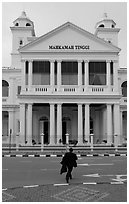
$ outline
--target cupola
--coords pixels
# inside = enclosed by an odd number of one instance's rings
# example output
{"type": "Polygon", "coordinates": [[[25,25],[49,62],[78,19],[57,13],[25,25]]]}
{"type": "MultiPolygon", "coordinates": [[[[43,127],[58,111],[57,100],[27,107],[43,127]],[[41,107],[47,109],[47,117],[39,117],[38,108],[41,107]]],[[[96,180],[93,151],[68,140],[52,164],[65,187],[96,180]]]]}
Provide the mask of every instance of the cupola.
{"type": "Polygon", "coordinates": [[[113,19],[108,18],[107,13],[104,13],[103,18],[103,19],[96,24],[95,29],[96,29],[95,34],[96,35],[100,38],[101,38],[108,42],[114,44],[112,45],[118,46],[118,32],[121,30],[118,28],[116,28],[116,24],[113,19]]]}
{"type": "Polygon", "coordinates": [[[11,52],[12,60],[12,66],[17,67],[20,59],[20,54],[18,57],[19,52],[18,49],[23,46],[29,43],[29,38],[35,37],[34,23],[28,18],[25,11],[23,11],[19,17],[15,20],[13,22],[13,26],[11,27],[10,28],[12,32],[12,54],[11,52]]]}

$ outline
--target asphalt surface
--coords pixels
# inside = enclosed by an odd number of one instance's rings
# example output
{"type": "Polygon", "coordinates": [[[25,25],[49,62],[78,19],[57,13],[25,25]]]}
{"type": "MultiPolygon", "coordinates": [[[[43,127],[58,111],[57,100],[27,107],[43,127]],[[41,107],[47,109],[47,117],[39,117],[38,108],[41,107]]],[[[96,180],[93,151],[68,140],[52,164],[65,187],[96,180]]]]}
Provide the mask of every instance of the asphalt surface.
{"type": "Polygon", "coordinates": [[[97,202],[95,201],[104,202],[127,202],[127,165],[126,156],[120,156],[118,157],[78,157],[78,167],[73,170],[73,178],[67,186],[65,179],[65,174],[60,175],[60,170],[61,166],[60,164],[61,158],[55,157],[36,157],[38,158],[32,157],[26,158],[22,157],[8,158],[2,158],[2,196],[2,200],[6,202],[48,202],[46,201],[53,202],[97,202]]]}

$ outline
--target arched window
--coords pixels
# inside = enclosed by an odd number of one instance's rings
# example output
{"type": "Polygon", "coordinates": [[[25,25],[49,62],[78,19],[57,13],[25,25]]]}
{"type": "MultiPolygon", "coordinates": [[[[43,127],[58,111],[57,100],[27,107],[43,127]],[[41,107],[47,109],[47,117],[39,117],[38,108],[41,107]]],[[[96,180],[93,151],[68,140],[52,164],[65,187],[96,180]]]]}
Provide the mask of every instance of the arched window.
{"type": "Polygon", "coordinates": [[[8,91],[9,85],[7,81],[3,80],[2,81],[2,97],[8,97],[8,91]]]}
{"type": "Polygon", "coordinates": [[[123,97],[127,97],[127,81],[123,82],[121,86],[122,90],[122,95],[123,97]]]}
{"type": "Polygon", "coordinates": [[[30,23],[26,23],[26,26],[31,26],[31,24],[30,23]]]}
{"type": "Polygon", "coordinates": [[[19,26],[18,22],[17,24],[16,22],[15,26],[19,26]]]}
{"type": "Polygon", "coordinates": [[[99,25],[99,27],[104,27],[104,24],[100,24],[102,25],[99,25]]]}

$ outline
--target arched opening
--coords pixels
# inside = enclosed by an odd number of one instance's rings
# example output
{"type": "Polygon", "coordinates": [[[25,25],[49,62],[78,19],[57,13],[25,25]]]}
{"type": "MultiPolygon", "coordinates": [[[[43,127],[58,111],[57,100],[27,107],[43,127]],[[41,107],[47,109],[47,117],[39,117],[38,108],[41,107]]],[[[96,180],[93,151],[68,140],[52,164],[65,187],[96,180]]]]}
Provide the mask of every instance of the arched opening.
{"type": "Polygon", "coordinates": [[[19,26],[19,23],[16,23],[15,26],[19,26]]]}
{"type": "Polygon", "coordinates": [[[68,116],[64,116],[66,117],[63,117],[62,122],[62,143],[65,144],[66,144],[66,133],[68,133],[68,126],[71,126],[68,124],[72,121],[71,120],[68,116]]]}
{"type": "Polygon", "coordinates": [[[99,25],[99,27],[104,27],[104,24],[100,24],[102,25],[99,25]]]}
{"type": "Polygon", "coordinates": [[[127,97],[127,81],[123,82],[121,86],[122,90],[122,95],[123,97],[127,97]]]}
{"type": "Polygon", "coordinates": [[[9,120],[9,116],[8,111],[2,111],[2,136],[8,136],[8,130],[9,120]]]}
{"type": "Polygon", "coordinates": [[[3,80],[2,81],[2,97],[8,97],[8,95],[9,85],[7,81],[3,80]]]}
{"type": "Polygon", "coordinates": [[[40,136],[42,132],[43,134],[44,132],[44,144],[48,144],[49,142],[48,131],[49,133],[49,121],[47,117],[46,116],[42,116],[39,120],[39,124],[40,136]]]}
{"type": "Polygon", "coordinates": [[[31,26],[31,24],[30,23],[26,23],[26,26],[31,26]]]}

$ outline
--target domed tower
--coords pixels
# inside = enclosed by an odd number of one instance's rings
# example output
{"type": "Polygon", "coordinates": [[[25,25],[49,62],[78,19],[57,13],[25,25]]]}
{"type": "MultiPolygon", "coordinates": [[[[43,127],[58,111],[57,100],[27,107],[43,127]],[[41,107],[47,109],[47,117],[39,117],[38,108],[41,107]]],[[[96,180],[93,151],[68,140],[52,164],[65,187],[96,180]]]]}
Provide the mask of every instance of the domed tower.
{"type": "Polygon", "coordinates": [[[107,13],[104,13],[103,20],[100,21],[96,24],[95,29],[96,27],[95,35],[99,36],[98,37],[103,39],[116,46],[118,46],[118,34],[120,30],[119,28],[115,28],[116,24],[113,20],[108,18],[107,13]]]}
{"type": "Polygon", "coordinates": [[[13,26],[11,27],[10,28],[12,32],[12,50],[11,57],[12,55],[11,59],[12,57],[11,67],[14,67],[19,68],[20,62],[20,57],[18,49],[22,46],[23,46],[29,42],[28,39],[28,37],[34,37],[35,35],[34,27],[34,23],[28,18],[25,12],[26,11],[23,11],[20,17],[19,17],[13,22],[13,26]]]}

